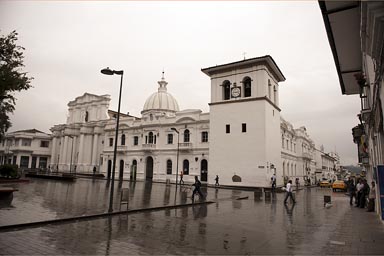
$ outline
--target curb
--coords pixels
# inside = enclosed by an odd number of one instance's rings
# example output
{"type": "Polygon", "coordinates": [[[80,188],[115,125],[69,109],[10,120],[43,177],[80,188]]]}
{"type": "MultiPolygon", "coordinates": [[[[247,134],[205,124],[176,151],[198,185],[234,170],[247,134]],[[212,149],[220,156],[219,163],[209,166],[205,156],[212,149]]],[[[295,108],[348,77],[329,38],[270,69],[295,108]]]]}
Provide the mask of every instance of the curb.
{"type": "Polygon", "coordinates": [[[90,220],[100,218],[111,217],[116,215],[125,214],[133,214],[142,212],[157,211],[168,209],[172,209],[200,205],[205,205],[215,203],[212,201],[205,201],[207,202],[202,202],[185,204],[168,206],[164,206],[148,208],[134,209],[133,210],[119,211],[108,213],[109,212],[104,213],[72,217],[60,219],[57,219],[42,221],[27,223],[16,224],[3,226],[0,226],[0,232],[6,232],[24,229],[32,227],[40,227],[45,225],[54,224],[60,224],[73,222],[90,220]]]}

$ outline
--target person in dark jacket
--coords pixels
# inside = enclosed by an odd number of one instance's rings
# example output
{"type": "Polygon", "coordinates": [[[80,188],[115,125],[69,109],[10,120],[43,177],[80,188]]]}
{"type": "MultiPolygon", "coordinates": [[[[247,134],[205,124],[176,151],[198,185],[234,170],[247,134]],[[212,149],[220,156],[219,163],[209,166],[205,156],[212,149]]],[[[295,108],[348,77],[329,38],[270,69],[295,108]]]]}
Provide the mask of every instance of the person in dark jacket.
{"type": "Polygon", "coordinates": [[[355,198],[355,203],[356,201],[356,189],[353,179],[349,178],[348,183],[348,190],[350,198],[350,205],[354,204],[353,203],[353,198],[355,198]]]}
{"type": "Polygon", "coordinates": [[[370,188],[368,184],[366,179],[364,179],[363,182],[363,186],[361,190],[361,193],[359,203],[359,207],[361,208],[365,208],[366,204],[366,197],[368,196],[370,188]]]}
{"type": "Polygon", "coordinates": [[[204,195],[203,194],[201,191],[201,183],[198,178],[199,177],[195,176],[195,183],[191,186],[195,186],[195,187],[192,194],[192,201],[194,201],[194,195],[198,193],[200,197],[200,199],[204,199],[204,195]]]}

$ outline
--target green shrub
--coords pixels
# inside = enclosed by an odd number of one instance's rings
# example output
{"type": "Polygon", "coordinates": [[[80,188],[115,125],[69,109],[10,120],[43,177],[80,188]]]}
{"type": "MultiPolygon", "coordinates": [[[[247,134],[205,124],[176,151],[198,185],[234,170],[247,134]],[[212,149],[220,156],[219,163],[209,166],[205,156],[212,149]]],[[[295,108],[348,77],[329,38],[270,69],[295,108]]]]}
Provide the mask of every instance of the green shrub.
{"type": "Polygon", "coordinates": [[[8,178],[17,178],[18,176],[18,169],[17,165],[13,165],[8,164],[0,166],[0,176],[8,178]]]}

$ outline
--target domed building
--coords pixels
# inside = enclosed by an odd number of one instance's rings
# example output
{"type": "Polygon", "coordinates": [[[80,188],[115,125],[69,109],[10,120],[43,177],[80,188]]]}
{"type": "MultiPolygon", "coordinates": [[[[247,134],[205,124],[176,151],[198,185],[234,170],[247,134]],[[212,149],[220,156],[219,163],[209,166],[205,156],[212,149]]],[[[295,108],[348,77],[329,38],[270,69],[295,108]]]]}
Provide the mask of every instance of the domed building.
{"type": "MultiPolygon", "coordinates": [[[[209,146],[208,140],[209,132],[209,113],[204,113],[200,110],[184,110],[180,111],[178,102],[167,90],[167,83],[163,74],[158,84],[158,90],[147,98],[141,112],[142,117],[140,118],[120,113],[119,134],[117,144],[117,156],[115,174],[117,178],[162,181],[168,180],[175,182],[175,175],[178,168],[178,176],[183,170],[185,181],[193,181],[195,175],[201,176],[202,181],[207,181],[209,146]]],[[[95,166],[97,173],[104,173],[106,177],[111,177],[114,146],[116,120],[117,113],[109,110],[110,95],[99,96],[86,93],[68,104],[69,108],[67,123],[62,125],[55,125],[51,130],[53,134],[51,167],[60,171],[69,170],[84,173],[92,173],[95,166]]]]}

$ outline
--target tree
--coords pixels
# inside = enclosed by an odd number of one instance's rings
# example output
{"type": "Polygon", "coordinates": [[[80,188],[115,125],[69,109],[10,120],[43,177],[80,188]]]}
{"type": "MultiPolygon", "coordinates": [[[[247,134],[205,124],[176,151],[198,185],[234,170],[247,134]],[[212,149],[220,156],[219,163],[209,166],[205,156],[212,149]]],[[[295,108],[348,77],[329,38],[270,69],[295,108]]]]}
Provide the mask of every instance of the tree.
{"type": "Polygon", "coordinates": [[[4,36],[0,35],[0,139],[2,139],[7,131],[12,126],[9,116],[15,109],[16,99],[14,95],[15,92],[28,89],[33,86],[31,84],[32,77],[28,77],[26,72],[21,71],[24,66],[23,61],[24,57],[23,54],[24,48],[16,44],[18,34],[16,31],[12,31],[9,35],[4,36]]]}

